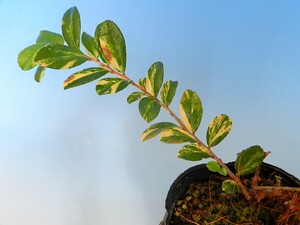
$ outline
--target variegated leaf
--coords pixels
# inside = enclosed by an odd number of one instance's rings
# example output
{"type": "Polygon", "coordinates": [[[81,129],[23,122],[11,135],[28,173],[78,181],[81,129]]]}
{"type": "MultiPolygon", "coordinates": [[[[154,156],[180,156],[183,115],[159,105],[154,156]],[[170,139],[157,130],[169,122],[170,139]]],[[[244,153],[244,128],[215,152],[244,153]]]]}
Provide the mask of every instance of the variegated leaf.
{"type": "Polygon", "coordinates": [[[190,132],[195,133],[199,127],[202,117],[203,112],[201,100],[200,99],[196,92],[190,90],[186,90],[183,94],[180,103],[180,113],[182,120],[182,121],[186,127],[190,132]]]}
{"type": "Polygon", "coordinates": [[[144,95],[142,92],[134,92],[130,94],[127,98],[127,102],[130,104],[136,101],[141,99],[144,95]]]}
{"type": "Polygon", "coordinates": [[[176,128],[169,129],[162,131],[160,138],[160,140],[164,143],[172,144],[176,144],[188,142],[192,143],[196,142],[193,136],[191,136],[188,132],[184,130],[179,127],[174,127],[176,128]]]}
{"type": "Polygon", "coordinates": [[[178,126],[172,123],[168,122],[161,122],[152,125],[143,132],[142,137],[142,141],[145,141],[150,139],[153,138],[158,135],[165,130],[168,129],[176,127],[178,127],[178,126]]]}
{"type": "Polygon", "coordinates": [[[130,83],[127,81],[120,78],[112,77],[108,78],[105,78],[97,82],[96,86],[96,90],[99,95],[112,94],[114,94],[126,88],[130,83]]]}
{"type": "Polygon", "coordinates": [[[85,49],[89,56],[96,58],[100,57],[99,56],[99,52],[96,46],[96,44],[94,38],[85,32],[82,33],[82,39],[81,37],[82,43],[85,49]]]}
{"type": "Polygon", "coordinates": [[[160,62],[156,62],[149,68],[148,73],[146,77],[146,90],[152,95],[156,97],[157,97],[163,82],[164,73],[163,64],[160,62]]]}
{"type": "Polygon", "coordinates": [[[87,59],[85,55],[79,50],[72,48],[68,46],[57,44],[50,44],[40,49],[37,53],[34,59],[35,63],[43,67],[46,67],[54,69],[61,69],[61,70],[70,68],[75,67],[87,61],[87,59]]]}
{"type": "Polygon", "coordinates": [[[216,116],[209,126],[206,134],[206,138],[208,146],[211,147],[215,146],[221,142],[228,134],[230,131],[232,127],[232,122],[230,118],[226,115],[225,114],[221,114],[221,115],[216,116]]]}
{"type": "Polygon", "coordinates": [[[255,172],[256,169],[260,167],[262,163],[265,156],[265,154],[263,150],[260,146],[253,146],[244,150],[240,153],[239,153],[237,158],[235,162],[235,169],[238,176],[243,175],[247,175],[252,173],[255,172]]]}
{"type": "Polygon", "coordinates": [[[210,158],[210,156],[206,149],[202,147],[197,144],[190,144],[183,146],[180,150],[177,155],[178,158],[180,158],[191,161],[199,161],[206,158],[210,158]]]}
{"type": "Polygon", "coordinates": [[[155,100],[149,97],[145,97],[141,99],[139,103],[139,110],[140,114],[145,121],[149,123],[153,121],[159,114],[161,107],[161,105],[155,100]]]}
{"type": "Polygon", "coordinates": [[[101,67],[95,67],[93,68],[88,68],[81,71],[77,72],[73,74],[64,81],[63,85],[63,89],[67,89],[79,86],[93,81],[100,78],[101,77],[108,73],[109,72],[105,69],[101,67]]]}
{"type": "Polygon", "coordinates": [[[126,49],[125,40],[123,36],[123,35],[118,27],[113,21],[107,20],[98,25],[95,32],[95,40],[101,57],[104,62],[108,63],[115,69],[120,72],[124,73],[126,68],[126,49]]]}
{"type": "Polygon", "coordinates": [[[146,78],[143,78],[139,79],[138,84],[139,82],[139,84],[142,88],[146,89],[146,78]]]}
{"type": "Polygon", "coordinates": [[[29,70],[33,68],[37,65],[34,59],[36,56],[37,52],[45,46],[48,45],[44,43],[40,43],[38,44],[34,44],[30,46],[29,46],[21,51],[18,56],[18,63],[19,67],[23,70],[29,70]]]}
{"type": "Polygon", "coordinates": [[[161,95],[161,99],[164,104],[168,106],[170,105],[176,93],[176,88],[177,90],[178,83],[177,81],[173,81],[169,80],[170,81],[165,82],[162,88],[160,93],[161,95]]]}
{"type": "Polygon", "coordinates": [[[80,40],[81,26],[80,15],[76,7],[71,7],[73,8],[68,9],[63,16],[62,21],[62,33],[65,40],[68,45],[73,48],[78,49],[80,48],[80,40]]]}

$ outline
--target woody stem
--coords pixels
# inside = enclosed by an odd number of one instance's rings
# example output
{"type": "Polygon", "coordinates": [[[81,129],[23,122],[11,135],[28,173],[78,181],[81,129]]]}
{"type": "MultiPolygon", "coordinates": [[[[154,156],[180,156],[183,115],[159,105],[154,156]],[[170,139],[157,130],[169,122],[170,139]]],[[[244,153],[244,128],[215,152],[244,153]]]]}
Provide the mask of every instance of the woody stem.
{"type": "Polygon", "coordinates": [[[225,169],[229,177],[230,177],[236,182],[245,198],[249,201],[251,197],[249,193],[246,188],[241,181],[227,166],[215,153],[198,138],[194,133],[190,132],[178,116],[166,105],[162,102],[156,97],[150,93],[144,88],[133,81],[124,73],[121,73],[113,69],[108,65],[98,60],[96,60],[88,56],[86,56],[89,60],[94,62],[98,64],[99,66],[104,68],[108,70],[110,73],[120,77],[125,80],[130,82],[130,84],[139,90],[146,95],[158,102],[170,115],[180,126],[181,128],[187,132],[196,140],[197,144],[205,149],[208,153],[221,167],[225,169]]]}

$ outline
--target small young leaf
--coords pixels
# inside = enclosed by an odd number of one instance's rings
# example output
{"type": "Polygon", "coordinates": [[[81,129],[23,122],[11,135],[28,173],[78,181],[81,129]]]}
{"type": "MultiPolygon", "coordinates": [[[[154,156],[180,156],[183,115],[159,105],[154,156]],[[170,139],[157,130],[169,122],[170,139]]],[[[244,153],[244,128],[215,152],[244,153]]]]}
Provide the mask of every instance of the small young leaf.
{"type": "Polygon", "coordinates": [[[33,68],[37,65],[34,60],[35,57],[38,51],[46,45],[45,43],[41,43],[37,44],[34,44],[24,49],[19,53],[18,58],[18,63],[19,67],[23,70],[29,70],[33,68]]]}
{"type": "Polygon", "coordinates": [[[100,78],[101,77],[108,73],[109,72],[105,69],[101,67],[95,67],[93,68],[88,68],[81,71],[75,73],[70,76],[64,81],[63,85],[63,89],[67,89],[79,86],[93,81],[100,78]]]}
{"type": "Polygon", "coordinates": [[[226,180],[222,182],[222,190],[227,194],[234,194],[238,192],[239,188],[236,182],[232,180],[226,180]]]}
{"type": "Polygon", "coordinates": [[[201,100],[200,99],[196,92],[190,90],[186,90],[183,94],[180,103],[180,113],[182,120],[182,121],[187,128],[190,132],[195,133],[199,127],[202,117],[203,112],[201,100]]]}
{"type": "Polygon", "coordinates": [[[221,167],[217,162],[213,161],[209,161],[206,165],[209,170],[213,172],[217,172],[222,175],[225,176],[227,175],[227,173],[225,169],[223,168],[221,168],[221,167]]]}
{"type": "Polygon", "coordinates": [[[153,138],[159,134],[163,131],[167,129],[173,128],[178,126],[172,123],[168,122],[161,122],[152,125],[143,132],[142,137],[142,141],[145,141],[150,139],[153,138]]]}
{"type": "Polygon", "coordinates": [[[188,142],[193,143],[197,142],[196,141],[189,133],[179,127],[175,127],[175,128],[168,129],[163,131],[161,134],[160,138],[161,142],[171,144],[176,144],[188,142]]]}
{"type": "Polygon", "coordinates": [[[263,160],[265,156],[265,154],[263,150],[260,146],[252,146],[242,151],[238,156],[235,162],[235,169],[237,173],[237,176],[243,175],[247,175],[253,173],[261,165],[263,160]]]}
{"type": "Polygon", "coordinates": [[[34,59],[35,63],[43,67],[46,67],[54,69],[61,69],[61,70],[70,68],[75,67],[87,61],[87,59],[85,55],[79,50],[64,45],[56,44],[51,44],[42,48],[37,52],[35,57],[34,59]]]}
{"type": "Polygon", "coordinates": [[[36,43],[51,43],[64,44],[64,40],[62,36],[59,34],[45,30],[41,30],[39,35],[36,41],[36,43]]]}
{"type": "Polygon", "coordinates": [[[165,82],[161,90],[161,99],[164,104],[168,106],[170,105],[175,95],[178,84],[178,82],[176,81],[172,81],[168,80],[170,81],[165,82]]]}
{"type": "Polygon", "coordinates": [[[96,44],[94,38],[85,32],[83,32],[82,35],[82,43],[85,49],[89,56],[96,58],[100,57],[99,56],[99,51],[97,49],[96,44]]]}
{"type": "Polygon", "coordinates": [[[127,102],[130,104],[136,101],[141,99],[142,98],[144,94],[141,92],[134,92],[130,94],[127,99],[127,102]]]}
{"type": "Polygon", "coordinates": [[[80,48],[80,38],[81,26],[80,15],[76,7],[71,7],[73,8],[68,9],[63,16],[62,21],[62,33],[65,40],[68,45],[73,48],[78,49],[80,48]]]}
{"type": "Polygon", "coordinates": [[[95,40],[101,57],[104,62],[108,63],[115,69],[120,72],[124,73],[126,68],[126,47],[124,38],[120,30],[117,25],[113,22],[109,20],[106,20],[98,25],[95,32],[95,40]]]}
{"type": "Polygon", "coordinates": [[[38,66],[36,70],[34,78],[36,82],[39,82],[43,79],[45,71],[46,68],[39,66],[38,66]]]}
{"type": "Polygon", "coordinates": [[[153,121],[158,115],[160,111],[161,106],[158,102],[151,98],[147,97],[143,98],[142,98],[139,103],[139,110],[140,114],[145,121],[149,123],[153,121]]]}
{"type": "Polygon", "coordinates": [[[110,77],[111,78],[106,78],[101,80],[97,82],[96,86],[96,90],[99,95],[112,94],[114,94],[126,88],[129,84],[129,82],[120,78],[110,77]]]}
{"type": "Polygon", "coordinates": [[[139,79],[138,84],[139,82],[139,84],[142,88],[146,89],[146,78],[143,78],[139,79]]]}
{"type": "Polygon", "coordinates": [[[226,115],[225,114],[221,114],[221,115],[216,116],[209,126],[206,134],[206,138],[208,146],[211,147],[215,146],[221,142],[228,134],[230,131],[232,126],[232,122],[230,118],[226,115]]]}
{"type": "Polygon", "coordinates": [[[156,97],[157,97],[163,82],[164,73],[163,64],[160,62],[156,62],[149,68],[148,73],[146,77],[146,90],[151,94],[156,97]]]}
{"type": "Polygon", "coordinates": [[[184,146],[183,146],[178,153],[177,156],[179,158],[191,161],[199,161],[206,158],[210,158],[210,156],[207,151],[200,146],[196,144],[189,144],[184,146]]]}

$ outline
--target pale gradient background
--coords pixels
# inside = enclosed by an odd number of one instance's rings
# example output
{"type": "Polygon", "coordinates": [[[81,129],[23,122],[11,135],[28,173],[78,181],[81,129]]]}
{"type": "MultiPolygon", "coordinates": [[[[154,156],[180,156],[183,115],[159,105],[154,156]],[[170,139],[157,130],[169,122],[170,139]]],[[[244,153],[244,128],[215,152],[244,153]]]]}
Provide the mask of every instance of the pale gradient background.
{"type": "MultiPolygon", "coordinates": [[[[203,101],[204,117],[198,136],[203,137],[210,120],[222,112],[230,115],[233,121],[233,129],[228,138],[215,149],[224,161],[234,160],[237,152],[252,145],[258,144],[273,153],[265,160],[280,167],[299,177],[300,138],[300,18],[299,13],[300,5],[299,1],[230,1],[226,0],[206,1],[137,1],[111,0],[107,1],[33,0],[22,1],[0,0],[0,50],[1,54],[0,71],[0,225],[157,225],[164,214],[164,202],[169,186],[179,173],[195,164],[175,158],[179,146],[161,144],[157,139],[142,144],[140,134],[148,126],[140,117],[136,105],[126,104],[126,97],[133,89],[129,88],[115,96],[97,96],[93,84],[64,92],[61,87],[62,81],[74,71],[58,71],[48,70],[45,78],[40,85],[33,80],[34,71],[24,72],[17,67],[17,53],[34,42],[40,30],[60,31],[61,17],[68,8],[76,5],[81,13],[82,30],[92,34],[96,26],[107,18],[115,21],[121,29],[126,39],[128,57],[127,72],[135,81],[143,76],[154,61],[164,62],[166,79],[179,80],[178,96],[173,105],[174,111],[178,112],[178,98],[187,87],[196,91],[203,101]]],[[[168,120],[167,114],[163,112],[157,121],[168,120]]]]}

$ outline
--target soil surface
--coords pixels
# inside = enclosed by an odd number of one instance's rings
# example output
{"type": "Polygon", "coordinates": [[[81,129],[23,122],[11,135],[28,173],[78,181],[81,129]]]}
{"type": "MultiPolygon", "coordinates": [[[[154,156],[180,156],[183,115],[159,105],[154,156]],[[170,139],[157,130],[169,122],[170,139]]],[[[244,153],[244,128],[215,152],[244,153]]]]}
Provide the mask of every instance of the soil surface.
{"type": "Polygon", "coordinates": [[[243,195],[239,193],[228,195],[223,192],[221,187],[224,177],[212,175],[209,181],[198,183],[192,183],[182,198],[176,202],[172,218],[169,224],[176,225],[251,225],[300,225],[300,192],[293,190],[285,190],[283,187],[287,185],[280,175],[275,173],[269,174],[242,178],[243,182],[250,190],[254,183],[260,187],[265,187],[262,189],[252,191],[252,200],[246,200],[243,195]]]}

